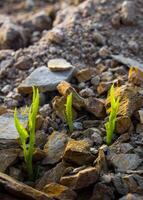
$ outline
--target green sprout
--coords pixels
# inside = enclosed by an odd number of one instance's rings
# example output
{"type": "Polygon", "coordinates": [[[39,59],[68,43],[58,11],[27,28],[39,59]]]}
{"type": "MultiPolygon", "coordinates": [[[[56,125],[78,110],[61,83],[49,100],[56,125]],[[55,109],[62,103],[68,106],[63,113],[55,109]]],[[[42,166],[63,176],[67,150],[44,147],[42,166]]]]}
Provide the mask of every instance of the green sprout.
{"type": "Polygon", "coordinates": [[[72,109],[73,95],[71,92],[67,97],[66,103],[65,106],[65,119],[69,128],[70,132],[73,132],[73,114],[72,109]]]}
{"type": "Polygon", "coordinates": [[[38,112],[39,106],[39,92],[38,88],[34,87],[33,88],[33,96],[32,103],[29,110],[28,117],[28,127],[26,130],[23,126],[17,116],[17,109],[15,109],[14,116],[15,126],[19,134],[21,145],[23,150],[24,158],[26,166],[28,173],[29,179],[33,179],[34,174],[33,173],[33,167],[32,163],[33,155],[35,148],[35,135],[36,117],[38,112]]]}
{"type": "Polygon", "coordinates": [[[112,142],[113,135],[115,130],[116,121],[117,119],[117,115],[119,107],[120,102],[119,104],[120,98],[118,97],[119,98],[115,98],[115,90],[114,85],[112,85],[110,90],[109,93],[110,103],[111,105],[109,118],[108,123],[107,121],[105,125],[106,131],[106,141],[107,145],[110,145],[112,142]]]}

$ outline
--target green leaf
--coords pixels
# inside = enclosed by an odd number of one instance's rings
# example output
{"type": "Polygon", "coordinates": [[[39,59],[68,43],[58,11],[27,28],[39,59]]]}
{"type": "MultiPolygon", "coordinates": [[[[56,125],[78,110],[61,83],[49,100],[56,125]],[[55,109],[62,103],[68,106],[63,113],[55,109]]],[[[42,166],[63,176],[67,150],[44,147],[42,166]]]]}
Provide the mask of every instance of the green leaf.
{"type": "Polygon", "coordinates": [[[73,132],[73,118],[72,107],[73,95],[71,92],[67,97],[66,105],[64,106],[66,106],[65,113],[66,117],[66,121],[69,127],[70,132],[73,132]]]}

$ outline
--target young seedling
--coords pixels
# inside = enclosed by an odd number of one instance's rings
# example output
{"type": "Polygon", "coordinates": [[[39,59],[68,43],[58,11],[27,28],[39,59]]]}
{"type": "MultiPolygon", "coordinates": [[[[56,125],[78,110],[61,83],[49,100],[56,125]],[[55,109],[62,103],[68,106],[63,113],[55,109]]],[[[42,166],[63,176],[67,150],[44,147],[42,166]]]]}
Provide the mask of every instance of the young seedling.
{"type": "Polygon", "coordinates": [[[19,134],[21,144],[23,152],[25,162],[29,178],[29,179],[33,179],[33,167],[32,163],[33,155],[35,148],[35,135],[36,117],[38,112],[39,106],[39,93],[38,88],[34,87],[33,88],[33,96],[32,103],[29,110],[28,117],[28,126],[27,130],[24,128],[17,116],[17,109],[15,109],[14,116],[15,126],[19,134]]]}
{"type": "Polygon", "coordinates": [[[73,132],[73,114],[72,109],[73,95],[71,92],[67,97],[66,103],[65,106],[65,119],[69,128],[70,132],[73,132]]]}
{"type": "Polygon", "coordinates": [[[107,145],[110,145],[112,142],[112,140],[115,129],[116,122],[118,110],[119,108],[119,99],[120,101],[119,97],[115,98],[115,92],[114,85],[112,85],[110,90],[109,93],[110,103],[111,105],[109,118],[108,122],[105,124],[106,132],[106,141],[107,145]]]}

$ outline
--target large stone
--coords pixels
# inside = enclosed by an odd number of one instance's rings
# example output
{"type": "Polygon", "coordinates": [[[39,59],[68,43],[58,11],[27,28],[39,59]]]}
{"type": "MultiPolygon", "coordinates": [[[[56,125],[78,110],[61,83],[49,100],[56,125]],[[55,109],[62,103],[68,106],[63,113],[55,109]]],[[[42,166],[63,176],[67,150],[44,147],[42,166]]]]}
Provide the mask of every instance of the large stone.
{"type": "Polygon", "coordinates": [[[131,119],[127,116],[119,116],[121,117],[117,117],[116,126],[116,131],[118,134],[122,134],[128,131],[131,126],[131,119]]]}
{"type": "Polygon", "coordinates": [[[81,97],[71,85],[70,83],[69,85],[69,83],[65,81],[61,81],[59,85],[58,83],[57,89],[59,93],[65,97],[71,93],[73,94],[73,106],[78,109],[80,109],[85,106],[84,100],[85,99],[81,97]]]}
{"type": "Polygon", "coordinates": [[[110,200],[115,198],[113,193],[113,189],[111,187],[107,186],[106,185],[101,183],[97,183],[94,188],[92,196],[90,200],[110,200]]]}
{"type": "MultiPolygon", "coordinates": [[[[115,89],[115,97],[120,97],[120,103],[118,112],[118,116],[126,116],[131,117],[135,111],[139,110],[143,105],[143,97],[140,93],[139,89],[137,87],[133,87],[130,85],[124,85],[115,89]]],[[[106,103],[108,109],[110,102],[110,97],[108,97],[106,103]]]]}
{"type": "Polygon", "coordinates": [[[66,146],[68,139],[67,135],[66,135],[63,133],[58,132],[54,132],[49,136],[48,141],[45,145],[44,148],[45,153],[46,151],[46,156],[44,160],[43,159],[43,164],[54,164],[56,163],[61,159],[64,152],[64,150],[66,146]]]}
{"type": "Polygon", "coordinates": [[[0,172],[5,172],[7,168],[13,164],[14,164],[18,157],[18,155],[20,152],[20,150],[18,149],[7,149],[3,150],[0,150],[0,172]]]}
{"type": "Polygon", "coordinates": [[[73,74],[74,70],[73,68],[69,70],[62,72],[53,72],[49,70],[45,65],[34,70],[23,82],[19,85],[18,90],[20,93],[32,93],[32,86],[37,86],[40,90],[41,92],[52,91],[56,90],[57,85],[63,80],[68,81],[70,80],[73,74]]]}
{"type": "Polygon", "coordinates": [[[63,162],[60,163],[55,166],[55,167],[50,170],[46,171],[42,177],[37,181],[36,188],[40,190],[44,188],[44,186],[51,183],[51,182],[58,183],[63,175],[65,174],[66,166],[63,162]]]}
{"type": "Polygon", "coordinates": [[[68,70],[73,67],[71,64],[64,59],[53,59],[49,60],[48,64],[48,68],[52,71],[64,71],[68,70]]]}
{"type": "Polygon", "coordinates": [[[135,2],[128,0],[127,2],[127,0],[123,2],[121,8],[121,20],[123,24],[128,25],[132,25],[136,23],[136,7],[135,2]]]}
{"type": "Polygon", "coordinates": [[[110,160],[114,166],[119,171],[133,170],[137,168],[142,162],[142,158],[141,160],[137,154],[113,154],[112,156],[111,154],[110,160]]]}
{"type": "Polygon", "coordinates": [[[23,27],[10,23],[5,23],[1,26],[0,31],[0,49],[12,49],[16,50],[25,46],[27,41],[26,42],[25,32],[23,28],[23,27]]]}
{"type": "Polygon", "coordinates": [[[5,189],[6,193],[8,193],[12,194],[12,196],[21,198],[25,199],[34,200],[53,200],[54,198],[47,196],[49,195],[45,193],[37,190],[23,183],[19,182],[15,180],[9,176],[0,172],[0,184],[4,191],[5,189]]]}
{"type": "Polygon", "coordinates": [[[90,146],[88,142],[84,140],[80,140],[78,141],[74,140],[70,140],[67,144],[63,157],[63,160],[80,165],[89,164],[87,163],[93,162],[95,158],[94,157],[90,152],[89,150],[90,146]]]}
{"type": "Polygon", "coordinates": [[[91,68],[87,68],[83,69],[77,72],[75,76],[77,78],[78,82],[85,82],[89,80],[93,77],[93,75],[97,74],[96,73],[95,69],[91,68]]]}
{"type": "Polygon", "coordinates": [[[33,15],[29,15],[31,16],[27,18],[23,21],[22,25],[27,28],[31,30],[29,31],[38,31],[49,30],[51,27],[51,23],[52,21],[50,16],[48,15],[51,13],[46,13],[45,11],[41,11],[36,13],[33,15]]]}
{"type": "MultiPolygon", "coordinates": [[[[0,116],[0,149],[6,148],[6,149],[14,147],[18,147],[19,146],[19,142],[18,141],[19,135],[16,129],[14,124],[14,120],[13,113],[7,112],[9,113],[6,113],[0,116]]],[[[26,120],[25,118],[19,115],[20,116],[18,116],[23,124],[25,124],[26,120]]]]}
{"type": "Polygon", "coordinates": [[[87,187],[92,184],[96,182],[98,178],[99,174],[99,171],[94,167],[89,167],[87,168],[82,170],[76,174],[75,175],[65,176],[61,178],[60,182],[61,184],[73,189],[79,189],[87,187]]]}
{"type": "Polygon", "coordinates": [[[94,116],[98,118],[102,118],[105,117],[106,113],[104,102],[103,100],[91,97],[88,98],[84,100],[85,104],[85,107],[87,111],[91,112],[94,116]]]}
{"type": "Polygon", "coordinates": [[[139,70],[141,69],[135,68],[130,68],[128,78],[129,82],[133,83],[134,85],[138,85],[139,86],[143,84],[143,71],[139,70]]]}
{"type": "Polygon", "coordinates": [[[76,193],[67,187],[56,183],[51,183],[47,185],[46,185],[43,190],[43,191],[51,197],[52,197],[58,200],[75,200],[76,198],[76,193]]]}
{"type": "Polygon", "coordinates": [[[0,116],[0,140],[3,139],[11,140],[12,139],[16,140],[18,137],[18,133],[15,127],[14,123],[14,119],[12,113],[7,113],[0,116]]]}

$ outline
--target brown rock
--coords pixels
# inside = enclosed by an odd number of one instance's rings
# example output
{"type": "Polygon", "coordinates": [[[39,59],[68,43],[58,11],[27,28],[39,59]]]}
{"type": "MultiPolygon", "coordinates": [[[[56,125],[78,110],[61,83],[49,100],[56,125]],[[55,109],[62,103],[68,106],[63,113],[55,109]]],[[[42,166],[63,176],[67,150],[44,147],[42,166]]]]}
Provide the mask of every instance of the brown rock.
{"type": "MultiPolygon", "coordinates": [[[[58,117],[62,119],[62,121],[65,121],[65,111],[66,97],[62,96],[63,97],[56,96],[55,97],[52,101],[52,104],[55,111],[58,117]]],[[[75,109],[73,107],[72,109],[73,115],[73,119],[76,119],[77,115],[77,113],[75,109]]]]}
{"type": "Polygon", "coordinates": [[[30,69],[32,65],[32,61],[33,62],[31,58],[27,56],[22,56],[20,57],[19,57],[14,65],[17,69],[24,70],[30,69]]]}
{"type": "Polygon", "coordinates": [[[61,81],[59,85],[58,83],[57,89],[61,95],[65,96],[66,98],[71,92],[73,95],[73,105],[76,109],[80,109],[85,106],[84,100],[76,91],[69,83],[65,81],[61,81]]]}
{"type": "Polygon", "coordinates": [[[4,106],[0,106],[0,115],[1,115],[7,112],[7,108],[4,106]]]}
{"type": "Polygon", "coordinates": [[[98,86],[97,87],[97,91],[99,95],[105,94],[110,88],[112,84],[112,82],[100,82],[98,86]]]}
{"type": "Polygon", "coordinates": [[[85,99],[85,106],[86,110],[90,112],[95,116],[98,118],[102,118],[105,117],[106,113],[105,106],[103,100],[98,99],[96,98],[90,97],[87,99],[85,99]]]}
{"type": "Polygon", "coordinates": [[[128,78],[129,82],[130,82],[134,84],[139,86],[143,84],[143,72],[137,68],[130,68],[128,78]]]}
{"type": "Polygon", "coordinates": [[[131,119],[127,116],[120,116],[122,117],[118,117],[116,123],[116,131],[118,134],[122,134],[128,131],[131,125],[131,119]]]}
{"type": "Polygon", "coordinates": [[[127,1],[127,0],[123,2],[121,8],[121,20],[123,24],[128,25],[134,25],[136,22],[136,6],[134,1],[127,1]]]}
{"type": "Polygon", "coordinates": [[[44,160],[43,159],[43,164],[53,164],[57,163],[61,159],[65,149],[66,145],[68,141],[68,136],[63,133],[58,132],[54,132],[49,136],[48,141],[45,145],[44,148],[45,153],[46,151],[46,156],[44,160]]]}
{"type": "Polygon", "coordinates": [[[91,79],[94,74],[95,76],[96,71],[95,73],[95,69],[91,68],[86,68],[84,69],[83,69],[77,72],[75,76],[79,82],[85,82],[91,79]]]}
{"type": "Polygon", "coordinates": [[[88,142],[83,140],[75,141],[77,140],[70,140],[67,145],[63,156],[63,160],[68,161],[66,162],[71,162],[79,165],[83,165],[94,161],[95,158],[89,151],[90,146],[88,142]]]}
{"type": "Polygon", "coordinates": [[[10,23],[6,23],[2,25],[0,29],[0,49],[12,49],[16,50],[25,46],[27,41],[26,40],[25,36],[25,32],[23,28],[20,26],[15,25],[15,24],[10,23]]]}
{"type": "Polygon", "coordinates": [[[58,164],[55,167],[50,170],[46,171],[42,177],[37,181],[36,188],[40,190],[44,188],[44,186],[52,182],[58,183],[63,175],[64,175],[65,171],[67,166],[62,162],[58,164]]]}
{"type": "MultiPolygon", "coordinates": [[[[131,117],[135,111],[139,110],[143,105],[143,96],[139,93],[139,89],[137,87],[133,87],[130,85],[124,85],[115,89],[115,97],[120,97],[120,104],[118,112],[118,116],[126,116],[131,117]]],[[[106,104],[107,108],[109,106],[110,98],[107,98],[106,104]]]]}
{"type": "Polygon", "coordinates": [[[94,188],[92,196],[90,200],[110,200],[115,198],[113,194],[113,189],[112,191],[111,187],[107,186],[106,185],[101,183],[97,183],[94,188]]]}
{"type": "Polygon", "coordinates": [[[19,152],[20,154],[20,149],[7,149],[3,150],[0,150],[0,172],[5,172],[8,167],[15,163],[18,157],[19,152]]]}
{"type": "Polygon", "coordinates": [[[0,174],[0,184],[4,190],[8,193],[12,194],[15,198],[16,197],[32,200],[51,200],[54,198],[47,196],[49,195],[43,192],[41,192],[29,186],[15,180],[9,176],[5,174],[1,173],[0,174]]]}
{"type": "Polygon", "coordinates": [[[57,29],[55,28],[49,31],[48,32],[45,37],[46,37],[46,40],[51,41],[49,42],[59,44],[62,43],[64,40],[64,35],[60,29],[57,29]]]}
{"type": "Polygon", "coordinates": [[[95,167],[89,167],[87,168],[83,170],[82,170],[76,174],[75,175],[65,176],[61,178],[60,182],[61,184],[73,189],[79,189],[87,187],[92,184],[96,182],[98,178],[99,174],[98,168],[97,170],[95,167]]]}
{"type": "Polygon", "coordinates": [[[56,183],[49,183],[51,184],[46,185],[43,190],[47,195],[48,193],[48,196],[55,198],[58,200],[75,200],[76,198],[76,193],[67,187],[56,183]]]}

